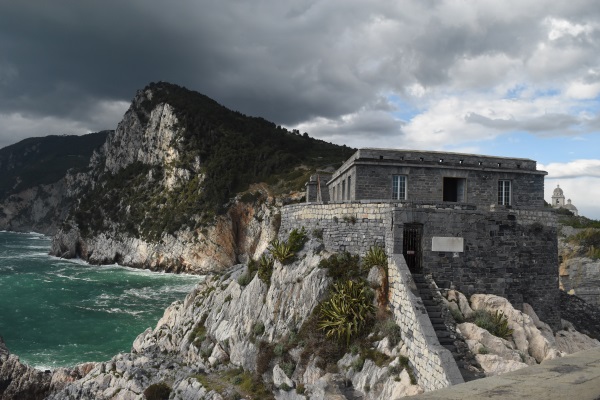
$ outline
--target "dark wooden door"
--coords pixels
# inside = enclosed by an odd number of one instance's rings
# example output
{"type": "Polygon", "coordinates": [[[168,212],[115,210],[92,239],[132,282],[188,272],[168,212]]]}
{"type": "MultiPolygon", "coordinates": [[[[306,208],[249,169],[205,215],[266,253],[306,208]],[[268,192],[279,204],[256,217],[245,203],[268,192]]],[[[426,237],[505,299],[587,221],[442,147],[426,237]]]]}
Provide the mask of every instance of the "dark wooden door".
{"type": "Polygon", "coordinates": [[[403,232],[403,254],[406,262],[411,273],[422,273],[422,244],[421,246],[422,238],[422,224],[405,224],[403,232]]]}

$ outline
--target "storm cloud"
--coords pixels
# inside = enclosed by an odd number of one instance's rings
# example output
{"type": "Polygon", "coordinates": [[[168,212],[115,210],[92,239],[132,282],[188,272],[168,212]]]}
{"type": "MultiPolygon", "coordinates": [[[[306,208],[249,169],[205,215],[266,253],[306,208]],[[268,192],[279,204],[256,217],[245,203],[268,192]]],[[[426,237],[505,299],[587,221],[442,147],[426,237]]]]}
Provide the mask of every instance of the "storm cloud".
{"type": "Polygon", "coordinates": [[[522,129],[537,134],[549,126],[568,135],[591,129],[598,114],[600,9],[593,1],[558,2],[554,1],[401,1],[314,0],[283,2],[274,0],[213,2],[193,0],[170,2],[154,0],[108,0],[101,2],[54,1],[2,2],[0,13],[0,147],[28,136],[65,133],[74,134],[114,128],[136,91],[152,81],[173,82],[204,93],[228,107],[250,115],[261,116],[279,124],[300,129],[318,137],[360,146],[374,138],[383,144],[391,138],[413,145],[428,143],[437,148],[444,146],[442,130],[459,142],[501,135],[500,129],[522,129]],[[505,113],[506,97],[530,110],[512,125],[509,117],[492,118],[487,114],[492,107],[496,116],[505,113]],[[547,98],[543,108],[553,101],[552,109],[531,107],[540,92],[547,98]],[[401,116],[406,105],[415,113],[409,117],[401,116]],[[460,107],[442,107],[454,98],[460,107]],[[470,131],[469,125],[478,125],[479,133],[470,131]],[[401,104],[389,100],[395,97],[402,99],[401,104]],[[440,121],[450,122],[440,128],[440,121]]]}

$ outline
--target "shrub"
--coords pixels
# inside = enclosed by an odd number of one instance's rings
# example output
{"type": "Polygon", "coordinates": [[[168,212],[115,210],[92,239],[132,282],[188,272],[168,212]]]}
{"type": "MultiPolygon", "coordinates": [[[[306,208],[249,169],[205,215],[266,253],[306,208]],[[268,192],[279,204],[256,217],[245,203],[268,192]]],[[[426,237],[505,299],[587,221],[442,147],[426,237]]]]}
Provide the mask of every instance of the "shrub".
{"type": "Polygon", "coordinates": [[[163,382],[153,384],[146,388],[143,393],[146,399],[151,400],[168,400],[171,392],[171,387],[163,382]]]}
{"type": "Polygon", "coordinates": [[[489,354],[489,348],[488,350],[485,346],[481,346],[480,348],[479,346],[478,353],[483,355],[488,354],[489,354]]]}
{"type": "Polygon", "coordinates": [[[335,280],[354,279],[360,277],[363,273],[359,266],[359,256],[354,256],[347,252],[335,254],[326,259],[321,260],[319,264],[320,268],[328,269],[328,276],[332,277],[335,280]]]}
{"type": "Polygon", "coordinates": [[[399,365],[403,367],[407,372],[409,375],[412,386],[413,385],[417,384],[417,380],[413,370],[411,366],[410,367],[409,359],[405,356],[400,355],[402,356],[399,356],[399,365]]]}
{"type": "Polygon", "coordinates": [[[346,345],[349,345],[351,338],[363,331],[372,320],[374,312],[374,308],[372,304],[372,294],[368,288],[364,283],[347,280],[346,282],[333,284],[332,295],[328,300],[322,303],[319,309],[320,319],[318,325],[319,329],[323,330],[328,338],[334,337],[339,341],[345,339],[346,345]]]}
{"type": "Polygon", "coordinates": [[[277,260],[282,264],[286,264],[291,262],[295,254],[292,250],[290,245],[284,241],[281,241],[275,238],[270,245],[269,250],[273,257],[277,260]]]}
{"type": "Polygon", "coordinates": [[[259,336],[263,334],[265,330],[265,327],[262,321],[258,321],[253,325],[252,332],[254,336],[259,336]]]}
{"type": "Polygon", "coordinates": [[[375,266],[387,267],[388,262],[387,257],[385,251],[382,247],[378,246],[374,246],[369,248],[363,260],[363,267],[368,270],[375,266]]]}
{"type": "Polygon", "coordinates": [[[323,238],[323,229],[319,229],[315,228],[312,232],[312,235],[314,238],[322,240],[323,238]]]}
{"type": "Polygon", "coordinates": [[[268,256],[263,254],[260,258],[258,264],[259,264],[257,273],[259,277],[265,284],[269,285],[270,283],[273,267],[274,262],[272,258],[268,256]]]}
{"type": "Polygon", "coordinates": [[[378,321],[376,328],[384,337],[388,337],[391,345],[394,346],[400,342],[401,338],[401,329],[396,323],[392,316],[388,316],[388,317],[382,320],[378,321]]]}
{"type": "Polygon", "coordinates": [[[295,253],[299,252],[303,248],[305,244],[308,239],[307,232],[303,226],[300,230],[294,229],[290,232],[289,237],[287,242],[290,248],[291,252],[295,253]]]}
{"type": "Polygon", "coordinates": [[[253,276],[249,273],[251,272],[246,272],[239,277],[237,281],[240,286],[245,286],[249,284],[252,280],[253,276]]]}
{"type": "Polygon", "coordinates": [[[190,341],[197,347],[199,347],[206,337],[206,328],[201,322],[190,334],[190,341]]]}
{"type": "Polygon", "coordinates": [[[490,333],[500,338],[507,339],[513,334],[513,330],[508,327],[508,321],[503,312],[499,310],[494,313],[484,310],[476,310],[474,316],[474,323],[481,328],[486,329],[490,333]]]}
{"type": "Polygon", "coordinates": [[[260,376],[266,372],[270,368],[270,364],[274,356],[273,346],[267,342],[261,341],[258,347],[258,353],[256,361],[256,373],[260,376]]]}

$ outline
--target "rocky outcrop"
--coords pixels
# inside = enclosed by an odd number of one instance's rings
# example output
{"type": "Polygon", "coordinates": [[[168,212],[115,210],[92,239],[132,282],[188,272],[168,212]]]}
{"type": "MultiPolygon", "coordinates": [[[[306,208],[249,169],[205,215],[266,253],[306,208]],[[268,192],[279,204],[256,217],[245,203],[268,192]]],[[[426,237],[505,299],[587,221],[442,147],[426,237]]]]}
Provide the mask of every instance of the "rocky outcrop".
{"type": "Polygon", "coordinates": [[[19,358],[15,355],[10,353],[1,337],[0,338],[0,400],[40,400],[46,398],[49,394],[60,390],[68,384],[84,377],[95,365],[94,363],[88,363],[79,365],[72,369],[63,368],[59,368],[53,371],[42,371],[35,369],[20,362],[19,358]]]}
{"type": "Polygon", "coordinates": [[[589,247],[582,244],[572,238],[579,234],[584,233],[585,229],[578,229],[567,226],[562,226],[560,232],[558,243],[559,255],[559,276],[560,288],[570,295],[576,295],[588,303],[593,305],[600,306],[600,260],[590,258],[588,253],[589,247]]]}
{"type": "MultiPolygon", "coordinates": [[[[264,200],[251,203],[237,201],[230,207],[225,215],[217,217],[215,224],[198,231],[183,229],[173,234],[164,234],[159,242],[154,242],[135,237],[123,232],[100,232],[89,238],[83,238],[77,227],[60,231],[52,238],[51,254],[65,258],[81,258],[92,264],[109,264],[116,263],[129,266],[170,272],[199,273],[222,270],[242,261],[256,258],[265,251],[270,241],[276,237],[279,225],[279,207],[275,199],[267,194],[266,189],[264,200]]],[[[260,191],[257,185],[256,191],[260,191]]]]}
{"type": "Polygon", "coordinates": [[[539,319],[532,307],[525,302],[522,311],[516,309],[504,298],[493,295],[475,294],[471,296],[470,301],[465,303],[466,299],[462,294],[451,290],[446,293],[449,307],[456,319],[466,321],[457,325],[458,331],[464,338],[470,350],[475,356],[477,361],[488,376],[500,374],[532,365],[579,351],[600,346],[600,342],[586,335],[575,330],[574,326],[567,321],[563,321],[563,329],[554,333],[549,326],[539,319]],[[502,315],[501,319],[505,319],[508,327],[511,331],[506,338],[497,337],[474,323],[486,319],[486,313],[490,315],[502,315]]]}
{"type": "Polygon", "coordinates": [[[373,343],[372,354],[381,354],[388,361],[382,364],[367,357],[360,360],[358,355],[346,354],[337,363],[338,367],[326,366],[322,358],[325,354],[313,353],[298,338],[318,303],[326,297],[331,280],[327,275],[327,270],[318,267],[319,261],[326,255],[320,242],[313,239],[306,244],[297,261],[289,265],[282,265],[276,261],[268,285],[256,275],[248,282],[249,267],[242,264],[234,266],[222,276],[210,275],[189,294],[184,301],[176,302],[167,309],[155,329],[148,329],[135,340],[131,353],[118,355],[108,362],[98,364],[83,378],[67,385],[61,390],[52,393],[49,399],[91,398],[138,399],[150,385],[163,382],[168,384],[177,399],[220,398],[243,394],[249,388],[239,383],[251,376],[259,376],[261,383],[279,399],[331,398],[352,392],[369,399],[385,399],[423,392],[419,386],[411,384],[409,373],[399,362],[404,349],[401,341],[393,344],[387,336],[373,343]]]}
{"type": "Polygon", "coordinates": [[[9,196],[0,203],[0,230],[7,230],[19,232],[28,232],[33,231],[50,235],[55,233],[66,216],[70,207],[70,202],[65,194],[66,190],[66,180],[62,179],[57,182],[52,184],[34,186],[9,196]]]}

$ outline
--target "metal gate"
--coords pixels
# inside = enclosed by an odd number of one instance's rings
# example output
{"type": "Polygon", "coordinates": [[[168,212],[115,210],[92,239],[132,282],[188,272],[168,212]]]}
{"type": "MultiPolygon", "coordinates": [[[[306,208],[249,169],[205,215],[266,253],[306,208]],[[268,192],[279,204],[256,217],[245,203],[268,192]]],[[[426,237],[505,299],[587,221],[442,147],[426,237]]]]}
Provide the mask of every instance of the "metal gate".
{"type": "Polygon", "coordinates": [[[403,232],[403,254],[408,267],[411,273],[422,273],[422,248],[421,244],[422,236],[422,224],[405,224],[403,232]]]}

